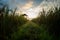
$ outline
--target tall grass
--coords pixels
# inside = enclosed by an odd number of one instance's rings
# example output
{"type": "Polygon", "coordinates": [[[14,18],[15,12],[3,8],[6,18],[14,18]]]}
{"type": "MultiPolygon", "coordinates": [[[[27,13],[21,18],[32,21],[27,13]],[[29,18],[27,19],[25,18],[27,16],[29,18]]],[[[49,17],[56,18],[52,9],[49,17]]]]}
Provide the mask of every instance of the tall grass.
{"type": "Polygon", "coordinates": [[[8,6],[3,6],[0,10],[0,39],[3,40],[7,40],[11,38],[11,34],[17,31],[18,31],[19,27],[20,26],[21,26],[28,21],[27,20],[27,19],[22,16],[19,16],[15,15],[16,10],[16,8],[14,12],[12,9],[13,12],[11,14],[13,15],[9,15],[9,11],[10,12],[8,6]]]}
{"type": "Polygon", "coordinates": [[[28,22],[22,26],[19,30],[20,31],[15,32],[12,37],[12,40],[53,40],[52,35],[48,35],[50,34],[46,31],[46,29],[42,27],[45,27],[45,25],[41,25],[41,26],[38,25],[33,22],[29,21],[31,22],[28,22]]]}
{"type": "Polygon", "coordinates": [[[37,18],[32,20],[34,22],[40,25],[44,24],[42,25],[46,25],[47,30],[45,31],[48,31],[49,34],[54,36],[54,39],[57,40],[59,39],[60,35],[60,7],[59,10],[56,6],[54,12],[52,11],[54,10],[49,10],[46,15],[45,12],[41,12],[43,13],[37,18]]]}
{"type": "Polygon", "coordinates": [[[59,40],[60,38],[60,8],[58,9],[59,8],[55,8],[54,12],[51,10],[50,9],[46,15],[44,9],[43,11],[40,16],[39,14],[39,18],[38,16],[37,18],[32,20],[33,21],[29,21],[21,15],[22,16],[19,16],[15,15],[16,11],[16,8],[14,11],[9,9],[10,8],[6,5],[4,5],[0,10],[0,40],[59,40]],[[9,13],[11,10],[11,15],[9,15],[9,13]]]}

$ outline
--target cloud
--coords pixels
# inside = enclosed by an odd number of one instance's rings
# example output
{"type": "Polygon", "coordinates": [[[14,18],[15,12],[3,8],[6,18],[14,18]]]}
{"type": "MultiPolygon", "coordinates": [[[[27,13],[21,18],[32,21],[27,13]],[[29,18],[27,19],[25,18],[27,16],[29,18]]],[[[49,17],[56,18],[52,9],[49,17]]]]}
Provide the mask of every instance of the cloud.
{"type": "Polygon", "coordinates": [[[54,7],[60,7],[60,0],[45,0],[41,2],[38,8],[42,8],[43,10],[43,7],[45,11],[46,11],[50,10],[48,9],[54,10],[54,7]],[[52,8],[53,9],[51,9],[51,8],[52,8]]]}
{"type": "Polygon", "coordinates": [[[48,1],[44,0],[46,1],[42,1],[45,2],[44,4],[52,5],[57,6],[57,5],[60,6],[60,0],[47,0],[48,1]]]}
{"type": "Polygon", "coordinates": [[[22,5],[22,9],[28,9],[32,7],[33,6],[33,2],[31,1],[30,1],[27,3],[23,6],[22,5]]]}
{"type": "Polygon", "coordinates": [[[25,0],[28,1],[35,1],[33,0],[25,0]]]}

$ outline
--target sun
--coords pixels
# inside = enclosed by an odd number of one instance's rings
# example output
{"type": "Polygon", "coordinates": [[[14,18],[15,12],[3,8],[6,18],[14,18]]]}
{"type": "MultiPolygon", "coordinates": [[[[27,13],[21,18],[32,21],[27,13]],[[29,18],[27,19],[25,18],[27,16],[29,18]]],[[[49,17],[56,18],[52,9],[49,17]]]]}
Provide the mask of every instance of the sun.
{"type": "Polygon", "coordinates": [[[26,9],[25,14],[28,16],[26,18],[29,20],[31,20],[37,17],[38,16],[37,11],[31,8],[27,10],[26,9]]]}

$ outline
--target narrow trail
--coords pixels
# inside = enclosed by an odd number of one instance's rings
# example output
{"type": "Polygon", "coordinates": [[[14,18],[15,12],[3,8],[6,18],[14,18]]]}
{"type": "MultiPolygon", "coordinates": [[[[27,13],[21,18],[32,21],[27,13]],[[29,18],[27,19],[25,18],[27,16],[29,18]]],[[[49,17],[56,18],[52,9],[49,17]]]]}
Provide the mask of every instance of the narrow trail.
{"type": "Polygon", "coordinates": [[[22,25],[22,27],[25,26],[26,27],[27,26],[38,27],[39,27],[39,25],[31,21],[30,21],[26,22],[26,23],[22,25]]]}
{"type": "Polygon", "coordinates": [[[43,29],[43,26],[39,26],[39,25],[31,21],[29,21],[27,22],[21,26],[17,32],[16,32],[14,37],[17,37],[17,39],[23,40],[27,39],[25,40],[36,40],[34,39],[39,40],[51,40],[52,39],[50,35],[49,37],[49,35],[46,31],[44,27],[43,29]]]}

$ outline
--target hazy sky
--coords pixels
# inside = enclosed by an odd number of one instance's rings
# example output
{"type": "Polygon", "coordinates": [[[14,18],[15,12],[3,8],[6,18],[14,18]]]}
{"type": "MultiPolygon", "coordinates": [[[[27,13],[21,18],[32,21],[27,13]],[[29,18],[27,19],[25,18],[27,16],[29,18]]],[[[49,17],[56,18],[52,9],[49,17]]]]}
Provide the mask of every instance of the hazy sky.
{"type": "MultiPolygon", "coordinates": [[[[1,2],[5,3],[3,4],[8,4],[10,8],[17,8],[15,7],[22,8],[26,8],[27,9],[31,7],[36,7],[40,5],[40,3],[41,5],[43,1],[47,1],[48,3],[47,4],[51,3],[50,2],[54,3],[54,1],[55,1],[56,5],[57,3],[60,4],[60,0],[5,0],[1,0],[1,2]]],[[[46,4],[46,2],[43,3],[46,4]]]]}
{"type": "MultiPolygon", "coordinates": [[[[41,10],[42,12],[43,7],[45,11],[49,11],[48,10],[56,6],[60,6],[60,0],[1,0],[0,2],[5,3],[3,4],[8,4],[9,6],[9,7],[13,9],[17,7],[18,8],[17,12],[19,13],[21,10],[24,14],[25,12],[29,17],[31,19],[36,17],[37,15],[38,17],[38,14],[41,10]]],[[[52,9],[52,10],[53,10],[54,9],[52,9]]]]}
{"type": "Polygon", "coordinates": [[[19,7],[23,6],[21,7],[26,6],[37,6],[44,0],[2,0],[1,3],[2,1],[5,5],[5,3],[10,4],[8,5],[12,8],[18,7],[21,6],[19,7]]]}

